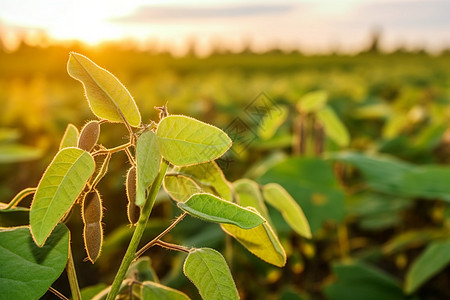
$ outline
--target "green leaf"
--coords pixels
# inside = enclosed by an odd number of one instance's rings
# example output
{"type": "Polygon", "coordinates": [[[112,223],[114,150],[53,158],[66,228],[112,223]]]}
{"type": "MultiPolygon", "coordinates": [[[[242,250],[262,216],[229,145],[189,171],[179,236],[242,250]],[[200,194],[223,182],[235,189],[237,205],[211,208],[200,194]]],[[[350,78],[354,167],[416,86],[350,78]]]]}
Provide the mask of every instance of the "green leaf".
{"type": "Polygon", "coordinates": [[[61,149],[69,147],[77,147],[78,143],[79,132],[77,128],[72,124],[69,123],[67,126],[62,139],[60,143],[59,149],[61,150],[61,149]]]}
{"type": "Polygon", "coordinates": [[[371,266],[361,262],[353,262],[349,263],[342,263],[333,265],[333,270],[337,277],[337,281],[325,288],[325,293],[328,299],[333,300],[340,300],[344,299],[349,300],[358,300],[362,299],[369,300],[394,300],[405,299],[401,289],[397,281],[387,274],[371,266]]]}
{"type": "Polygon", "coordinates": [[[192,179],[183,175],[178,174],[174,175],[167,174],[164,179],[163,186],[165,190],[174,200],[182,202],[186,201],[191,195],[198,193],[202,193],[203,191],[192,179]]]}
{"type": "Polygon", "coordinates": [[[238,195],[238,199],[237,203],[244,207],[252,207],[256,209],[266,220],[270,222],[268,211],[263,199],[258,183],[255,182],[249,179],[241,179],[234,182],[233,183],[235,190],[238,195]]]}
{"type": "Polygon", "coordinates": [[[316,112],[324,107],[326,104],[328,97],[327,93],[324,91],[313,91],[315,92],[310,92],[302,96],[296,105],[298,111],[305,112],[305,113],[316,112]]]}
{"type": "Polygon", "coordinates": [[[70,234],[68,228],[63,224],[59,224],[48,239],[46,245],[40,248],[34,243],[28,227],[20,227],[4,229],[0,229],[0,288],[1,294],[0,298],[4,300],[31,299],[39,299],[62,273],[67,264],[70,234]]]}
{"type": "Polygon", "coordinates": [[[161,162],[161,157],[158,148],[156,136],[153,131],[148,131],[139,136],[137,141],[136,152],[136,160],[137,166],[136,177],[136,204],[139,206],[143,206],[146,201],[146,190],[152,183],[158,174],[161,162]]]}
{"type": "Polygon", "coordinates": [[[34,160],[38,158],[42,155],[42,151],[40,149],[28,146],[17,144],[7,144],[3,145],[0,145],[0,163],[13,163],[27,161],[34,160]]]}
{"type": "Polygon", "coordinates": [[[146,281],[142,283],[142,300],[188,300],[190,299],[187,295],[182,292],[154,282],[150,281],[146,281]]]}
{"type": "Polygon", "coordinates": [[[356,167],[362,174],[367,184],[374,190],[381,192],[404,197],[419,198],[419,197],[433,199],[438,198],[450,202],[450,168],[439,165],[424,165],[418,166],[408,163],[387,155],[368,155],[360,153],[345,151],[347,152],[334,153],[329,156],[331,159],[348,163],[356,167]]]}
{"type": "Polygon", "coordinates": [[[384,244],[382,248],[383,254],[390,256],[409,249],[414,248],[422,247],[425,245],[430,243],[434,240],[442,239],[448,236],[447,230],[443,229],[431,229],[427,228],[427,229],[412,230],[401,233],[394,236],[394,237],[384,244]]]}
{"type": "Polygon", "coordinates": [[[81,290],[81,299],[86,300],[90,300],[92,299],[106,288],[109,287],[104,283],[100,283],[98,284],[93,286],[89,286],[82,289],[81,290]]]}
{"type": "Polygon", "coordinates": [[[226,299],[240,299],[230,271],[226,262],[222,255],[216,250],[208,248],[200,248],[190,252],[185,261],[183,269],[186,276],[195,284],[199,291],[202,298],[206,300],[211,299],[219,300],[226,299]]]}
{"type": "Polygon", "coordinates": [[[254,228],[246,230],[233,225],[225,224],[221,224],[222,229],[227,233],[232,236],[249,251],[261,259],[269,263],[282,268],[286,263],[286,254],[278,238],[271,227],[266,221],[260,225],[254,228]]]}
{"type": "Polygon", "coordinates": [[[231,139],[223,131],[218,128],[189,117],[178,115],[171,115],[161,120],[157,129],[158,143],[161,155],[167,160],[173,164],[179,166],[193,165],[213,160],[223,155],[231,146],[231,139]]]}
{"type": "Polygon", "coordinates": [[[232,193],[231,188],[229,183],[226,179],[222,171],[216,162],[212,161],[196,165],[175,168],[174,172],[175,171],[186,176],[190,178],[205,192],[213,194],[219,197],[228,201],[232,201],[232,193]]]}
{"type": "Polygon", "coordinates": [[[60,220],[70,209],[83,189],[86,183],[93,173],[95,168],[94,160],[90,154],[83,150],[76,148],[66,148],[59,151],[45,172],[36,190],[31,207],[30,214],[30,222],[32,235],[37,245],[42,246],[49,235],[60,220]]]}
{"type": "Polygon", "coordinates": [[[257,132],[259,137],[263,140],[267,140],[274,136],[279,127],[285,122],[288,116],[289,112],[286,106],[277,106],[277,110],[270,111],[264,116],[258,126],[257,132]]]}
{"type": "Polygon", "coordinates": [[[142,282],[146,281],[159,282],[158,276],[152,267],[150,257],[146,256],[140,258],[136,261],[133,262],[128,269],[126,277],[130,279],[142,282]]]}
{"type": "Polygon", "coordinates": [[[210,222],[232,224],[244,229],[250,229],[262,224],[265,220],[259,215],[249,210],[234,203],[220,199],[210,194],[195,194],[189,198],[186,202],[179,202],[177,206],[191,215],[210,222]]]}
{"type": "Polygon", "coordinates": [[[407,272],[405,284],[405,291],[409,294],[415,291],[423,284],[445,268],[450,262],[450,241],[440,241],[430,244],[425,250],[412,264],[407,272]]]}
{"type": "Polygon", "coordinates": [[[311,238],[311,232],[309,224],[301,208],[284,188],[278,184],[274,183],[269,183],[263,187],[263,194],[264,198],[267,202],[278,210],[282,213],[283,217],[293,230],[295,230],[298,234],[307,238],[311,238]]]}
{"type": "MultiPolygon", "coordinates": [[[[344,194],[339,184],[334,175],[331,163],[319,158],[297,157],[299,158],[290,158],[283,161],[272,167],[263,175],[257,180],[262,184],[277,183],[284,187],[287,191],[295,200],[303,210],[308,221],[313,234],[319,230],[324,222],[334,221],[336,223],[341,221],[345,218],[344,203],[344,194]]],[[[280,218],[280,221],[285,221],[280,218]]]]}
{"type": "Polygon", "coordinates": [[[116,77],[106,70],[100,67],[86,57],[77,53],[71,52],[67,67],[69,75],[82,83],[90,106],[93,113],[99,118],[108,120],[112,122],[125,122],[125,119],[132,127],[138,127],[141,122],[141,117],[135,102],[131,95],[125,87],[116,77]]]}
{"type": "Polygon", "coordinates": [[[334,111],[328,106],[324,106],[322,109],[317,112],[317,117],[319,121],[323,124],[326,135],[337,144],[342,147],[348,146],[350,142],[350,137],[346,127],[338,117],[334,111]]]}

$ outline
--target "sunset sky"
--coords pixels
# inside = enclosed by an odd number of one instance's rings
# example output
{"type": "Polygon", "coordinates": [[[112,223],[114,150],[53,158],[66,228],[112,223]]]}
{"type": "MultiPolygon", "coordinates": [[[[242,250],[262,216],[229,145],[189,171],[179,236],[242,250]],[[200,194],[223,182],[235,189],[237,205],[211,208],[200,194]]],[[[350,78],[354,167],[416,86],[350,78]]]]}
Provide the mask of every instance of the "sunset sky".
{"type": "Polygon", "coordinates": [[[94,44],[107,40],[130,38],[143,42],[158,41],[160,47],[168,48],[182,53],[190,41],[195,40],[198,44],[201,52],[208,52],[211,43],[221,43],[234,50],[250,40],[255,50],[264,50],[275,45],[288,49],[298,48],[310,52],[321,52],[336,49],[349,52],[359,50],[368,42],[371,30],[378,29],[383,33],[382,46],[388,50],[404,45],[412,49],[422,46],[434,51],[450,46],[450,1],[446,0],[323,0],[275,1],[191,0],[126,0],[0,0],[0,29],[7,43],[14,44],[14,32],[44,32],[54,40],[66,40],[79,39],[88,43],[94,44]]]}

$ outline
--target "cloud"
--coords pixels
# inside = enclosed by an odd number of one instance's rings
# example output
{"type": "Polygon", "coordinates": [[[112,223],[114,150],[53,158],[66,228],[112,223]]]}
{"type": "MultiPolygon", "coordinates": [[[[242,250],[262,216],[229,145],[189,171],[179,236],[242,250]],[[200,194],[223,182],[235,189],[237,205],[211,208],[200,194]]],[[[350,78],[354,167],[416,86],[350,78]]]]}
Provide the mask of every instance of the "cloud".
{"type": "Polygon", "coordinates": [[[211,7],[207,8],[185,6],[187,7],[173,6],[143,6],[138,8],[131,14],[126,16],[115,18],[111,21],[119,22],[134,23],[139,23],[170,20],[181,20],[229,18],[236,18],[258,16],[280,15],[288,13],[296,7],[291,4],[250,4],[248,5],[211,7]]]}

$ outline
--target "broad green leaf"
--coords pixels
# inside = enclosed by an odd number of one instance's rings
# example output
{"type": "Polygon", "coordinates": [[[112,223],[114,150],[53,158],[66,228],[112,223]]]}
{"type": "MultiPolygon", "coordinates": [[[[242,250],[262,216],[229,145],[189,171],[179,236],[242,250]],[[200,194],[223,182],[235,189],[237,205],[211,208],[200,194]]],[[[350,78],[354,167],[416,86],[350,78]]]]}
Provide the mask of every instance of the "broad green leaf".
{"type": "Polygon", "coordinates": [[[112,122],[125,122],[124,119],[133,127],[138,127],[141,122],[141,117],[135,102],[131,95],[125,87],[116,77],[106,70],[100,67],[86,57],[77,53],[71,52],[67,67],[69,75],[82,83],[90,106],[93,113],[99,118],[108,120],[112,122]]]}
{"type": "Polygon", "coordinates": [[[445,268],[450,262],[450,241],[440,241],[430,244],[425,250],[412,264],[407,272],[405,284],[405,291],[409,294],[415,291],[423,284],[445,268]]]}
{"type": "Polygon", "coordinates": [[[264,218],[270,222],[268,211],[263,199],[258,183],[255,182],[249,179],[241,179],[234,182],[233,183],[235,190],[238,195],[239,199],[238,204],[244,207],[252,207],[256,209],[264,218]]]}
{"type": "Polygon", "coordinates": [[[317,117],[319,121],[323,124],[326,135],[331,139],[337,144],[342,147],[348,146],[350,142],[350,137],[346,127],[338,117],[334,111],[327,105],[317,112],[317,117]]]}
{"type": "Polygon", "coordinates": [[[438,198],[450,202],[450,168],[439,165],[424,165],[418,166],[408,163],[387,155],[369,155],[353,152],[332,153],[329,157],[334,160],[348,163],[356,167],[360,171],[369,187],[377,191],[398,196],[420,198],[418,197],[433,199],[438,198]]]}
{"type": "Polygon", "coordinates": [[[249,251],[261,259],[269,263],[282,268],[286,263],[286,254],[278,238],[271,227],[266,221],[264,223],[254,228],[246,230],[233,225],[225,224],[221,224],[222,229],[227,233],[232,236],[249,251]]]}
{"type": "Polygon", "coordinates": [[[302,96],[296,105],[298,111],[305,112],[305,113],[316,112],[324,107],[326,104],[328,97],[327,93],[324,91],[313,91],[315,92],[310,92],[302,96]]]}
{"type": "Polygon", "coordinates": [[[263,117],[258,126],[257,132],[259,137],[264,140],[267,140],[274,136],[279,127],[285,122],[288,116],[289,112],[286,106],[278,106],[276,110],[271,110],[263,117]]]}
{"type": "Polygon", "coordinates": [[[46,245],[40,248],[34,244],[29,227],[21,227],[0,229],[0,288],[1,294],[0,298],[4,300],[31,299],[39,299],[62,273],[67,264],[70,234],[68,228],[63,224],[59,224],[55,229],[48,239],[46,245]]]}
{"type": "Polygon", "coordinates": [[[148,131],[139,136],[137,141],[136,152],[136,161],[137,165],[136,180],[136,204],[139,206],[144,206],[146,199],[146,190],[152,183],[158,174],[161,161],[161,157],[158,149],[156,136],[153,131],[148,131]]]}
{"type": "MultiPolygon", "coordinates": [[[[345,215],[344,206],[344,194],[337,181],[334,175],[331,163],[319,158],[314,158],[300,157],[298,158],[291,158],[284,160],[272,167],[263,175],[258,180],[259,184],[277,183],[284,187],[287,191],[295,200],[303,210],[308,221],[313,235],[321,228],[323,223],[333,221],[336,223],[342,221],[345,215]]],[[[281,217],[279,222],[285,222],[281,217]]]]}
{"type": "Polygon", "coordinates": [[[142,300],[188,300],[190,299],[187,295],[182,292],[154,282],[150,281],[146,281],[142,283],[142,300]]]}
{"type": "Polygon", "coordinates": [[[227,264],[222,255],[216,250],[208,248],[200,248],[190,252],[185,261],[183,269],[185,274],[197,287],[203,299],[207,300],[212,299],[218,300],[227,299],[240,299],[233,279],[227,264]]]}
{"type": "Polygon", "coordinates": [[[369,300],[397,300],[406,299],[402,292],[401,288],[397,281],[391,276],[376,268],[361,262],[351,262],[349,263],[341,263],[333,265],[333,271],[337,276],[337,281],[325,288],[325,294],[329,300],[340,300],[344,299],[349,300],[358,300],[362,299],[369,300]]]}
{"type": "Polygon", "coordinates": [[[286,221],[298,234],[307,238],[311,238],[311,232],[309,224],[301,208],[284,188],[278,184],[274,183],[269,183],[263,187],[263,195],[265,200],[271,205],[281,212],[283,216],[286,221]]]}
{"type": "Polygon", "coordinates": [[[0,145],[0,163],[13,163],[27,161],[34,160],[38,158],[42,155],[42,151],[40,149],[24,145],[16,144],[6,144],[4,145],[0,145]]]}
{"type": "Polygon", "coordinates": [[[231,146],[231,139],[220,129],[192,118],[180,115],[171,115],[161,120],[158,126],[156,134],[158,137],[158,143],[161,155],[168,161],[177,166],[182,166],[198,164],[213,160],[223,155],[231,146]]]}
{"type": "Polygon", "coordinates": [[[95,168],[94,160],[90,154],[83,150],[76,148],[66,148],[59,151],[45,172],[35,192],[30,212],[30,222],[32,235],[37,245],[42,246],[49,235],[60,220],[70,209],[83,189],[86,183],[93,173],[95,168]]]}
{"type": "Polygon", "coordinates": [[[232,201],[232,193],[231,188],[229,183],[226,179],[222,171],[216,162],[212,161],[196,165],[175,168],[175,171],[188,177],[192,179],[204,192],[208,192],[228,201],[232,201]]]}
{"type": "Polygon", "coordinates": [[[183,175],[178,174],[174,175],[167,174],[164,179],[163,186],[165,190],[174,200],[182,202],[186,201],[191,195],[198,193],[202,193],[203,191],[192,179],[183,175]]]}
{"type": "Polygon", "coordinates": [[[107,285],[104,283],[100,283],[98,284],[93,286],[89,286],[81,289],[81,299],[84,300],[90,300],[92,299],[106,288],[107,288],[107,285]]]}
{"type": "Polygon", "coordinates": [[[234,203],[220,199],[210,194],[195,194],[189,198],[186,202],[179,202],[177,206],[191,215],[210,222],[232,224],[244,229],[250,229],[262,224],[265,220],[260,216],[258,214],[251,211],[234,203]]]}
{"type": "Polygon", "coordinates": [[[78,129],[72,124],[68,124],[65,131],[61,141],[60,144],[59,148],[60,150],[64,148],[71,147],[77,147],[78,143],[78,139],[79,133],[78,129]]]}
{"type": "Polygon", "coordinates": [[[128,269],[126,277],[130,279],[142,282],[146,281],[159,282],[158,276],[152,267],[150,257],[146,256],[144,256],[133,262],[128,269]]]}

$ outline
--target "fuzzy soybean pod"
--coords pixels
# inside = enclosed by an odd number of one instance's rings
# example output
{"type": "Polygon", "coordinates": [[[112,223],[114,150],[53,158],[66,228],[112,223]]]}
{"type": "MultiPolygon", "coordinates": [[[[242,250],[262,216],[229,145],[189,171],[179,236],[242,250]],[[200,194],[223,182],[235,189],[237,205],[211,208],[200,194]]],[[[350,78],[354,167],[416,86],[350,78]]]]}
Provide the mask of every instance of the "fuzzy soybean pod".
{"type": "Polygon", "coordinates": [[[82,209],[82,217],[84,225],[83,235],[84,239],[84,242],[88,258],[93,264],[100,255],[103,239],[103,231],[101,222],[102,218],[103,211],[100,194],[97,190],[93,190],[86,195],[83,202],[82,209]]]}
{"type": "Polygon", "coordinates": [[[134,167],[130,168],[127,174],[126,183],[126,189],[128,201],[127,208],[127,214],[129,222],[133,225],[137,223],[139,219],[140,215],[140,207],[136,205],[136,167],[132,166],[134,167]]]}
{"type": "Polygon", "coordinates": [[[99,138],[100,130],[100,125],[98,121],[93,120],[93,121],[88,122],[82,129],[78,140],[78,144],[77,147],[88,152],[90,152],[92,149],[97,143],[99,138]]]}

